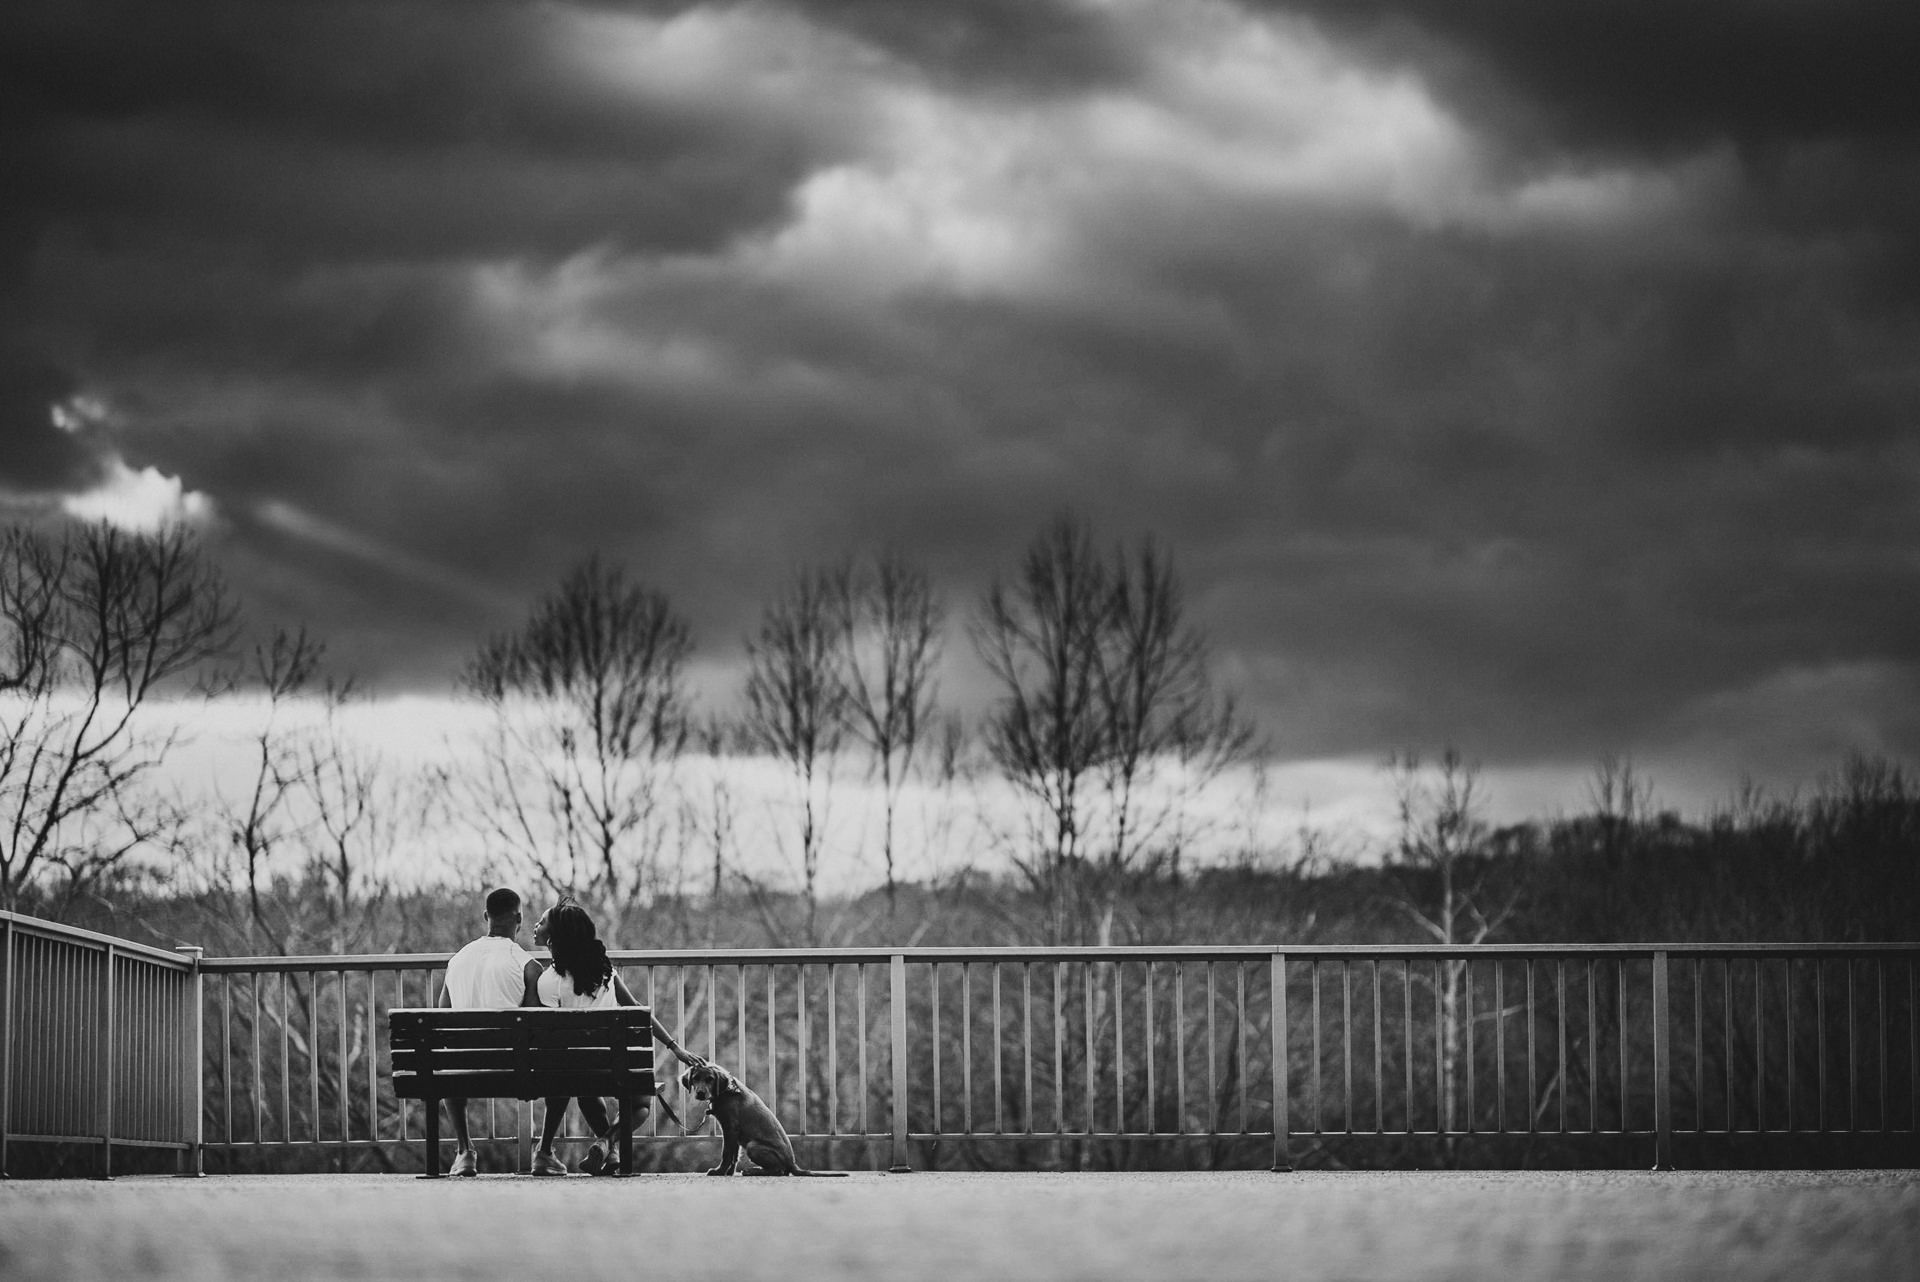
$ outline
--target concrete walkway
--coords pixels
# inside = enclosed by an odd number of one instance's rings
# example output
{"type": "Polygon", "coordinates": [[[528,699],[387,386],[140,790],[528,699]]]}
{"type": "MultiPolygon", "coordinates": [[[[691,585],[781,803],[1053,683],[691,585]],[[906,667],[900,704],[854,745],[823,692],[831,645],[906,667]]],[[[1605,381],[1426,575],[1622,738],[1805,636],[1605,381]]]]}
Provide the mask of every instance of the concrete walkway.
{"type": "Polygon", "coordinates": [[[799,1279],[1090,1279],[1476,1279],[1920,1279],[1920,1171],[1757,1173],[1506,1173],[866,1174],[820,1182],[653,1174],[623,1181],[487,1176],[472,1180],[421,1181],[405,1176],[263,1176],[0,1183],[0,1279],[257,1280],[424,1278],[486,1280],[799,1279]]]}

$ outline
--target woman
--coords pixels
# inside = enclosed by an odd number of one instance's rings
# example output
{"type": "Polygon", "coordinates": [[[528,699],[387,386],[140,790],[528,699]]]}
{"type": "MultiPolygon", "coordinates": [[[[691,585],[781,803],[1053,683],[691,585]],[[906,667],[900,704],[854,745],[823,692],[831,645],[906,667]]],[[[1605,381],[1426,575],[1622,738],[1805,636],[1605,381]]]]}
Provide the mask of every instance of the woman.
{"type": "MultiPolygon", "coordinates": [[[[614,968],[589,914],[570,898],[562,898],[536,922],[533,935],[535,946],[548,946],[552,960],[539,977],[533,994],[540,1005],[570,1010],[640,1005],[614,968]]],[[[614,1139],[601,1099],[582,1096],[579,1101],[583,1118],[597,1138],[578,1168],[590,1174],[614,1174],[609,1156],[614,1139]]],[[[565,1175],[567,1166],[553,1154],[552,1143],[566,1112],[567,1097],[548,1098],[540,1145],[531,1168],[535,1175],[565,1175]]],[[[653,1022],[654,1037],[683,1064],[705,1063],[701,1057],[689,1054],[657,1020],[653,1022]]],[[[624,1108],[618,1124],[630,1133],[649,1106],[645,1099],[637,1101],[631,1117],[624,1108]]]]}

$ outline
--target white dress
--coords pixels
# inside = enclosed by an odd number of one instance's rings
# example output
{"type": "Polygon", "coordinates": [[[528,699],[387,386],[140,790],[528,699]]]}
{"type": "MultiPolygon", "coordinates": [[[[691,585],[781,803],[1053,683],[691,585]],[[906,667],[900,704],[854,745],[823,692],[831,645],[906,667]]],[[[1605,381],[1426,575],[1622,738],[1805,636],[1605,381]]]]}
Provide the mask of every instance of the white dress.
{"type": "Polygon", "coordinates": [[[575,991],[571,977],[562,974],[550,965],[540,974],[537,990],[541,1005],[566,1009],[597,1009],[618,1006],[614,983],[611,977],[597,992],[582,996],[575,991]]]}

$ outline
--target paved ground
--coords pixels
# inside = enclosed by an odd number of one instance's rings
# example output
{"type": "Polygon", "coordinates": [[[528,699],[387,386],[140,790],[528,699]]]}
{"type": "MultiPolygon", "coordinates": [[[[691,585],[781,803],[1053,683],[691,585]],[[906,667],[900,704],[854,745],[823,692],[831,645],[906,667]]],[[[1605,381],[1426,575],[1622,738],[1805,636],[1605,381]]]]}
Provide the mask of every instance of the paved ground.
{"type": "Polygon", "coordinates": [[[494,1176],[431,1183],[404,1176],[267,1176],[0,1183],[0,1279],[33,1279],[373,1279],[727,1279],[976,1279],[1465,1279],[1920,1279],[1920,1171],[1791,1173],[1414,1173],[968,1174],[856,1175],[846,1180],[809,1181],[652,1175],[621,1181],[494,1176]]]}

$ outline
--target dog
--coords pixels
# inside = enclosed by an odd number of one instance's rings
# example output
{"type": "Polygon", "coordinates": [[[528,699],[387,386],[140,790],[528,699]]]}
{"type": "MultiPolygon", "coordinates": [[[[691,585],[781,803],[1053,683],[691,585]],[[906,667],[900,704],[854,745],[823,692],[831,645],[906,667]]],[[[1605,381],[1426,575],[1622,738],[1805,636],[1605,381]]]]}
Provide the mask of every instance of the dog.
{"type": "Polygon", "coordinates": [[[762,1098],[719,1065],[709,1062],[690,1066],[681,1074],[680,1085],[695,1099],[707,1104],[709,1117],[719,1120],[724,1146],[719,1164],[705,1173],[710,1176],[729,1176],[733,1174],[742,1151],[758,1168],[746,1173],[756,1175],[819,1177],[845,1177],[847,1172],[824,1172],[805,1169],[796,1160],[790,1138],[776,1116],[762,1098]]]}

